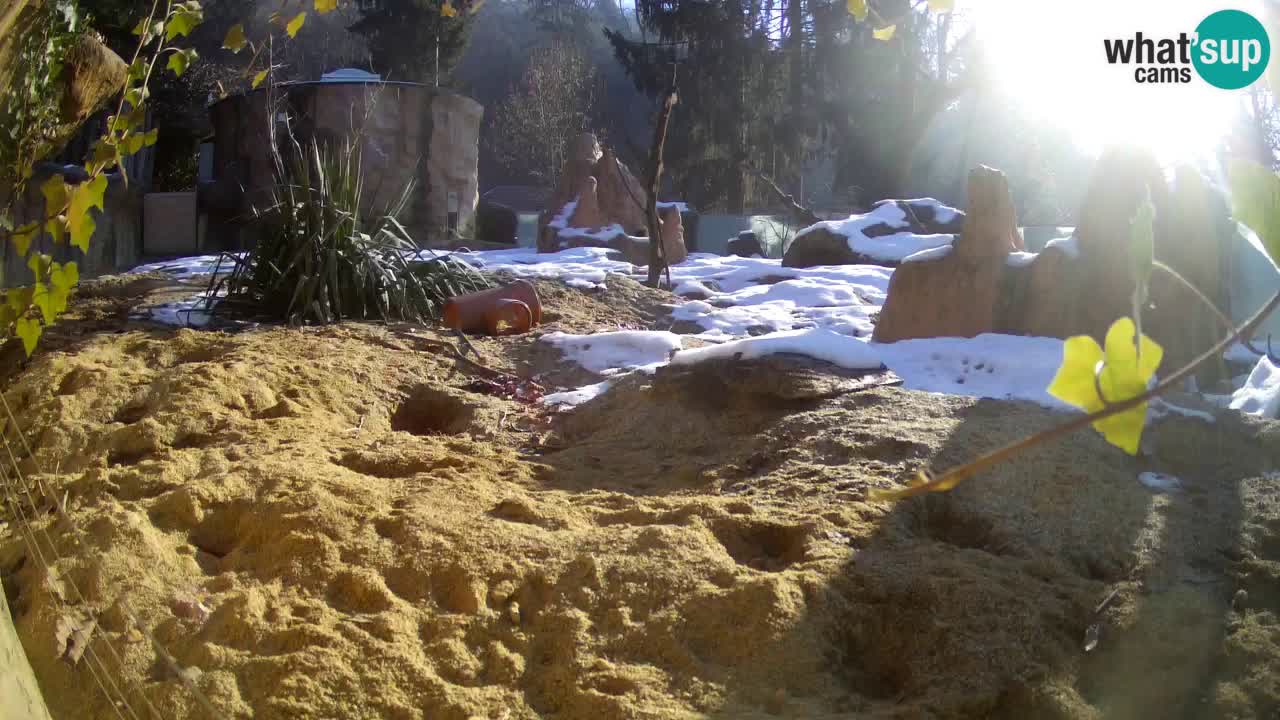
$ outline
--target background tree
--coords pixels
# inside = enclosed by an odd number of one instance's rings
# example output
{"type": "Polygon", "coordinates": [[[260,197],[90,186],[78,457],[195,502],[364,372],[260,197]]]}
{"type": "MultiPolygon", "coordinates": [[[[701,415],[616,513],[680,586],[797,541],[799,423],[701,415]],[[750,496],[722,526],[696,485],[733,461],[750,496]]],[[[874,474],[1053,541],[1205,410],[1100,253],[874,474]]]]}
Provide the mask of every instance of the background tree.
{"type": "Polygon", "coordinates": [[[558,43],[535,51],[523,76],[495,112],[492,133],[497,158],[510,173],[537,183],[554,186],[573,138],[590,127],[590,117],[596,95],[596,73],[581,51],[571,45],[558,43]]]}
{"type": "Polygon", "coordinates": [[[391,80],[417,82],[435,85],[446,85],[457,62],[466,46],[471,15],[468,11],[457,11],[451,3],[449,12],[442,12],[443,4],[437,0],[376,0],[358,4],[358,21],[351,25],[351,30],[365,39],[374,71],[391,80]]]}

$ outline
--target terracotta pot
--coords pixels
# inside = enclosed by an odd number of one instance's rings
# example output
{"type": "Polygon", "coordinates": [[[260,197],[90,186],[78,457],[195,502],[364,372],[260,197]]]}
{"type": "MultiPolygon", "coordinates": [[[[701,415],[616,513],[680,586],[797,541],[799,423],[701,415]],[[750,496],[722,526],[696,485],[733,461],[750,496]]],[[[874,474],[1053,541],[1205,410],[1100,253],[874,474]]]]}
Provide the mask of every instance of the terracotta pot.
{"type": "Polygon", "coordinates": [[[530,330],[532,326],[533,316],[532,309],[523,301],[511,299],[501,299],[486,315],[487,332],[492,336],[521,334],[530,330]]]}
{"type": "Polygon", "coordinates": [[[491,328],[506,323],[516,327],[522,326],[526,329],[540,324],[542,311],[541,302],[532,283],[521,280],[504,286],[452,298],[446,302],[443,311],[443,321],[447,327],[468,332],[491,332],[491,328]],[[502,301],[517,301],[524,308],[502,301]]]}

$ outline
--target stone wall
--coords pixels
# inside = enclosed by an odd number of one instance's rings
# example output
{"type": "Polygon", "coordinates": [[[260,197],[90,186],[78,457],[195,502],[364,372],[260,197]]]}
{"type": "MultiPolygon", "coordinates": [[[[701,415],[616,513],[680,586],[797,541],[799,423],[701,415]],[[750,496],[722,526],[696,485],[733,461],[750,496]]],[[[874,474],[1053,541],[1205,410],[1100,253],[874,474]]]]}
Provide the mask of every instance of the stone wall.
{"type": "MultiPolygon", "coordinates": [[[[60,262],[77,261],[81,278],[90,278],[125,270],[138,264],[143,254],[142,214],[142,193],[135,187],[126,185],[121,175],[110,175],[102,212],[94,211],[96,226],[87,255],[67,243],[55,245],[47,234],[35,241],[35,246],[60,262]]],[[[6,242],[0,246],[0,287],[16,287],[30,284],[33,278],[25,256],[19,256],[12,243],[6,242]]],[[[14,208],[15,223],[19,225],[44,215],[44,202],[38,188],[47,176],[47,171],[34,176],[24,197],[14,208]]]]}
{"type": "Polygon", "coordinates": [[[304,83],[227,98],[210,108],[214,129],[214,182],[200,187],[200,206],[210,217],[210,239],[227,249],[243,247],[254,239],[243,230],[255,207],[267,207],[275,175],[270,128],[272,112],[288,112],[294,119],[294,132],[304,143],[312,137],[333,144],[359,135],[367,211],[378,214],[393,206],[406,188],[412,185],[411,196],[399,218],[420,244],[438,244],[449,241],[448,228],[466,229],[471,225],[478,200],[477,170],[479,129],[484,107],[469,98],[433,88],[408,83],[319,83],[304,83]]]}
{"type": "Polygon", "coordinates": [[[0,592],[0,718],[7,720],[50,720],[50,716],[31,668],[12,622],[11,615],[4,592],[0,592]]]}

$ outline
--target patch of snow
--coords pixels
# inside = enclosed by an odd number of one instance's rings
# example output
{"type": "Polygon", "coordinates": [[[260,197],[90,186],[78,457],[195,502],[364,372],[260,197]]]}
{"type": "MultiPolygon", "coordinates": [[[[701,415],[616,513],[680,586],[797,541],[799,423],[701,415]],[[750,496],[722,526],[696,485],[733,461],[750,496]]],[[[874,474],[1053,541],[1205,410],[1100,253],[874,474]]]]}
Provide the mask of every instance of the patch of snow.
{"type": "Polygon", "coordinates": [[[578,198],[576,197],[564,205],[556,215],[548,222],[548,226],[557,229],[563,229],[567,227],[568,221],[572,216],[578,204],[578,198]]]}
{"type": "Polygon", "coordinates": [[[1014,251],[1009,253],[1006,259],[1006,265],[1016,267],[1024,267],[1030,265],[1037,257],[1036,253],[1014,251]]]}
{"type": "Polygon", "coordinates": [[[688,208],[687,203],[680,201],[673,201],[669,202],[656,202],[656,208],[659,210],[675,207],[679,213],[684,213],[688,212],[688,208]]]}
{"type": "Polygon", "coordinates": [[[1049,395],[1046,390],[1051,383],[1063,359],[1063,341],[1059,339],[991,334],[985,334],[972,338],[934,338],[899,341],[894,343],[871,343],[887,366],[904,380],[904,387],[923,391],[1007,400],[1025,400],[1053,409],[1075,409],[1049,395]]]}
{"type": "Polygon", "coordinates": [[[555,253],[538,253],[534,248],[521,248],[452,254],[457,258],[486,271],[506,271],[518,277],[528,279],[559,279],[574,287],[586,289],[604,286],[607,275],[611,273],[629,275],[635,271],[635,267],[629,262],[611,259],[610,254],[616,252],[607,248],[593,247],[582,247],[563,250],[555,253]]]}
{"type": "Polygon", "coordinates": [[[556,407],[561,410],[571,408],[591,400],[605,393],[613,385],[614,379],[607,379],[601,382],[572,390],[545,395],[541,400],[544,404],[556,407]]]}
{"type": "Polygon", "coordinates": [[[1048,250],[1055,247],[1060,249],[1069,257],[1075,259],[1079,258],[1080,254],[1079,244],[1076,237],[1073,235],[1069,237],[1057,238],[1049,241],[1045,246],[1044,251],[1048,250]]]}
{"type": "Polygon", "coordinates": [[[823,221],[802,230],[794,236],[796,240],[811,232],[822,229],[845,237],[850,250],[880,262],[899,262],[909,256],[924,250],[950,245],[955,237],[949,234],[917,235],[910,232],[904,211],[895,203],[886,203],[863,215],[852,215],[843,220],[823,221]],[[863,231],[875,225],[885,225],[900,232],[873,238],[867,237],[863,231]]]}
{"type": "Polygon", "coordinates": [[[170,326],[198,328],[206,327],[210,322],[212,317],[206,302],[206,297],[204,293],[200,293],[181,300],[157,305],[142,307],[134,317],[170,326]]]}
{"type": "Polygon", "coordinates": [[[1174,476],[1163,473],[1151,472],[1143,472],[1138,475],[1139,482],[1151,490],[1158,492],[1175,492],[1181,489],[1182,483],[1180,479],[1174,476]]]}
{"type": "Polygon", "coordinates": [[[558,348],[566,357],[591,372],[607,375],[644,367],[653,367],[666,363],[673,352],[680,350],[683,346],[682,336],[666,331],[618,331],[579,335],[557,332],[542,336],[541,340],[558,348]]]}
{"type": "Polygon", "coordinates": [[[928,206],[932,207],[934,221],[940,223],[949,223],[957,217],[958,213],[956,209],[946,205],[932,197],[925,197],[906,200],[904,202],[912,206],[928,206]]]}
{"type": "Polygon", "coordinates": [[[687,280],[676,284],[672,291],[675,294],[684,297],[695,296],[708,297],[716,293],[700,281],[694,280],[687,280]]]}
{"type": "Polygon", "coordinates": [[[1229,407],[1244,413],[1274,419],[1280,415],[1280,369],[1267,357],[1260,358],[1243,386],[1232,395],[1229,407]]]}
{"type": "Polygon", "coordinates": [[[866,343],[828,330],[818,329],[782,332],[732,341],[721,344],[677,352],[671,359],[672,365],[687,365],[714,359],[751,359],[782,353],[803,355],[851,369],[880,369],[882,365],[877,353],[866,343]]]}
{"type": "Polygon", "coordinates": [[[1160,397],[1156,397],[1148,404],[1148,419],[1159,419],[1174,414],[1211,423],[1216,423],[1216,418],[1210,413],[1183,407],[1172,403],[1160,397]]]}
{"type": "Polygon", "coordinates": [[[203,255],[197,256],[177,258],[140,265],[128,271],[127,274],[167,273],[176,277],[185,277],[195,275],[208,275],[214,273],[215,269],[221,272],[230,272],[233,268],[233,262],[220,255],[203,255]]]}
{"type": "Polygon", "coordinates": [[[907,263],[929,261],[940,259],[949,255],[952,249],[952,245],[948,244],[923,250],[909,255],[901,260],[903,264],[907,263]]]}

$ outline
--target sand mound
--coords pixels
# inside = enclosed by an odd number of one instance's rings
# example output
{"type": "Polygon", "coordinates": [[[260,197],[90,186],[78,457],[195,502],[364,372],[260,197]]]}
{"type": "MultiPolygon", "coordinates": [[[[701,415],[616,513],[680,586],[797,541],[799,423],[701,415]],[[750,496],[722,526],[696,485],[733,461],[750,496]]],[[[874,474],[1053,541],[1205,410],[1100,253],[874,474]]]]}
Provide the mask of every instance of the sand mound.
{"type": "MultiPolygon", "coordinates": [[[[260,329],[236,334],[160,330],[135,324],[55,342],[12,381],[5,394],[33,439],[35,457],[22,462],[67,503],[86,537],[78,544],[55,513],[39,517],[60,558],[47,573],[11,524],[0,538],[0,569],[21,637],[56,718],[115,718],[84,661],[63,660],[67,608],[97,623],[89,642],[140,711],[145,697],[167,717],[200,717],[192,697],[121,610],[122,596],[227,717],[281,718],[1054,717],[1270,717],[1280,706],[1280,503],[1268,474],[1280,452],[1278,427],[1221,416],[1215,425],[1178,417],[1151,429],[1153,456],[1135,461],[1084,432],[989,473],[954,492],[891,506],[865,502],[868,489],[900,485],[925,463],[945,465],[1051,424],[1061,417],[1033,406],[858,386],[852,379],[786,360],[673,368],[626,378],[601,398],[551,420],[521,402],[467,390],[476,378],[461,364],[389,329],[357,324],[319,330],[260,329]],[[1145,469],[1178,475],[1182,489],[1159,495],[1137,481],[1145,469]],[[1082,647],[1092,624],[1100,626],[1095,651],[1082,647]]],[[[477,343],[492,364],[547,375],[556,363],[525,338],[477,343]]],[[[572,290],[545,293],[561,330],[608,319],[607,302],[572,290]]],[[[638,312],[632,304],[614,324],[660,327],[660,312],[638,312]]]]}

